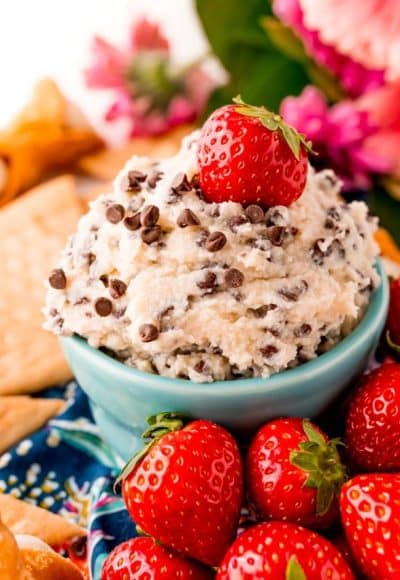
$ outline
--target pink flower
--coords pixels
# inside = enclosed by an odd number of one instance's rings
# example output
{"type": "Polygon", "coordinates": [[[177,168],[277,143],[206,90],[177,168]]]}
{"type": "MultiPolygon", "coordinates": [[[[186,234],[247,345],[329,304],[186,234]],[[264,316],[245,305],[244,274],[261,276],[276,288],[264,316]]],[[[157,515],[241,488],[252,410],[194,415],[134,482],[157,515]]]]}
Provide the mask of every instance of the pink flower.
{"type": "Polygon", "coordinates": [[[297,35],[303,42],[306,50],[311,57],[321,65],[329,70],[338,80],[349,96],[354,97],[365,93],[375,89],[383,84],[384,73],[380,70],[373,70],[340,53],[335,47],[325,43],[321,40],[318,32],[314,30],[310,30],[304,23],[304,16],[301,5],[301,0],[275,0],[273,7],[276,14],[285,24],[292,28],[297,35]]]}
{"type": "Polygon", "coordinates": [[[390,80],[400,79],[400,13],[398,0],[299,0],[304,14],[304,22],[308,29],[317,31],[322,42],[334,47],[341,53],[361,63],[366,67],[385,70],[386,77],[390,80]]]}
{"type": "Polygon", "coordinates": [[[397,177],[400,177],[400,83],[396,83],[382,88],[361,98],[357,102],[357,107],[368,112],[371,119],[379,126],[379,130],[368,138],[365,144],[365,148],[369,155],[376,156],[381,156],[391,161],[391,173],[397,177]]]}
{"type": "Polygon", "coordinates": [[[115,97],[105,114],[105,120],[109,122],[122,119],[128,122],[129,137],[161,134],[180,124],[193,122],[203,110],[215,83],[199,64],[195,64],[180,72],[175,70],[170,59],[169,43],[162,33],[159,26],[143,18],[134,24],[130,36],[128,46],[123,49],[118,48],[98,37],[93,40],[93,63],[85,73],[86,83],[90,88],[105,89],[113,89],[115,97]]]}
{"type": "Polygon", "coordinates": [[[372,153],[366,146],[367,140],[378,133],[378,125],[372,121],[368,112],[359,108],[351,101],[344,101],[329,108],[323,94],[314,87],[310,86],[305,88],[301,95],[297,97],[288,97],[281,103],[281,113],[287,122],[303,133],[313,142],[313,147],[319,155],[312,160],[316,166],[332,167],[343,180],[345,190],[358,189],[364,190],[370,187],[372,174],[387,173],[392,163],[376,152],[372,153]]]}

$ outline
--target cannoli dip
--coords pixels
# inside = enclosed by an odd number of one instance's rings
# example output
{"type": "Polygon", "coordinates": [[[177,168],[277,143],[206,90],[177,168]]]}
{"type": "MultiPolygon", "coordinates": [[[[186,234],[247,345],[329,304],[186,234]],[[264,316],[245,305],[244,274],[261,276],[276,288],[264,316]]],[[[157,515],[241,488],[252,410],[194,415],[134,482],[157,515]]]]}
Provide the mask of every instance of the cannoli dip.
{"type": "Polygon", "coordinates": [[[116,178],[112,192],[92,202],[89,212],[81,218],[76,234],[71,237],[58,265],[50,274],[45,312],[47,328],[59,335],[81,335],[95,348],[100,348],[127,364],[146,372],[203,382],[243,377],[265,377],[314,358],[339,342],[357,325],[369,302],[372,290],[380,283],[374,266],[378,248],[373,239],[376,224],[363,202],[344,203],[339,194],[340,184],[332,170],[316,172],[309,166],[304,194],[289,207],[275,206],[265,210],[257,205],[243,206],[237,202],[206,203],[199,184],[196,154],[197,132],[183,140],[180,152],[174,157],[158,161],[142,157],[133,157],[116,178]]]}

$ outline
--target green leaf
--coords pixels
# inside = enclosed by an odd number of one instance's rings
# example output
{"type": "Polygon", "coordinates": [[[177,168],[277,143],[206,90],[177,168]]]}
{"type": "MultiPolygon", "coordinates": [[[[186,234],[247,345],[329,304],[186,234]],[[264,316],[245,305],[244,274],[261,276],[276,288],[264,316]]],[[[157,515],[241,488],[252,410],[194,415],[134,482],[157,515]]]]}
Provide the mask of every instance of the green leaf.
{"type": "Polygon", "coordinates": [[[247,102],[264,103],[269,109],[278,110],[280,103],[286,95],[299,93],[309,80],[302,65],[283,54],[267,36],[261,25],[262,16],[272,16],[271,8],[265,0],[203,0],[197,0],[195,5],[214,54],[218,57],[230,76],[228,85],[216,91],[210,101],[207,114],[218,106],[229,103],[236,94],[241,93],[247,102]]]}
{"type": "Polygon", "coordinates": [[[279,20],[273,17],[266,16],[261,19],[261,24],[270,39],[279,50],[290,58],[304,64],[310,60],[304,49],[304,46],[300,39],[295,35],[291,28],[288,27],[279,20]]]}
{"type": "Polygon", "coordinates": [[[323,516],[328,511],[334,496],[335,488],[332,482],[323,478],[317,490],[317,494],[316,511],[317,515],[323,516]]]}
{"type": "Polygon", "coordinates": [[[324,438],[312,425],[308,420],[304,420],[303,423],[303,429],[309,440],[310,441],[322,446],[326,445],[326,442],[324,438]]]}
{"type": "Polygon", "coordinates": [[[310,453],[294,451],[290,455],[290,462],[297,467],[307,472],[315,470],[317,467],[316,460],[316,456],[310,453]]]}
{"type": "Polygon", "coordinates": [[[292,556],[289,561],[286,569],[285,580],[308,580],[303,570],[296,557],[292,556]]]}
{"type": "Polygon", "coordinates": [[[301,146],[303,146],[307,151],[312,152],[312,148],[310,143],[302,134],[297,132],[294,128],[287,124],[280,115],[270,111],[263,107],[246,104],[239,95],[233,99],[233,102],[237,104],[236,111],[240,114],[258,119],[264,127],[271,131],[279,131],[286,141],[296,159],[299,159],[301,146]]]}

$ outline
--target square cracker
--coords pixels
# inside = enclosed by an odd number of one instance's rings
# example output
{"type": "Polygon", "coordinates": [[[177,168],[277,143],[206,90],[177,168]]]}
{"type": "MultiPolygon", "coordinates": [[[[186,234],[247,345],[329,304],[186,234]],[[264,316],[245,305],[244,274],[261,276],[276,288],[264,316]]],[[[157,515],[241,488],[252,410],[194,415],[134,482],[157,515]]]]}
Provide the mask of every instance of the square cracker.
{"type": "Polygon", "coordinates": [[[82,212],[82,205],[76,192],[75,179],[71,176],[62,176],[37,187],[18,199],[4,207],[0,212],[0,264],[3,271],[0,287],[0,395],[21,394],[39,391],[55,383],[69,380],[71,374],[56,337],[49,332],[42,329],[43,317],[41,310],[44,304],[45,292],[44,282],[66,242],[68,235],[72,233],[82,212]]]}

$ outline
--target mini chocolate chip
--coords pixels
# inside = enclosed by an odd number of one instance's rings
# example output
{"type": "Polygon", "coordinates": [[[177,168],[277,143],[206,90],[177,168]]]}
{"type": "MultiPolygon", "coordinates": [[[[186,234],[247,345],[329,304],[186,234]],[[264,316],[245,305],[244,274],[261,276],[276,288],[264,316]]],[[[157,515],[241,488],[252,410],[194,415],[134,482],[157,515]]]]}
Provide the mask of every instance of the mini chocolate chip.
{"type": "Polygon", "coordinates": [[[144,206],[140,215],[140,222],[142,226],[148,227],[156,225],[159,218],[160,213],[158,207],[154,205],[147,205],[149,206],[144,206]]]}
{"type": "Polygon", "coordinates": [[[283,212],[276,208],[270,208],[266,213],[266,225],[268,226],[279,225],[286,225],[287,223],[287,218],[281,213],[283,212]]]}
{"type": "Polygon", "coordinates": [[[265,330],[273,336],[277,338],[278,337],[282,334],[281,333],[279,329],[275,328],[271,327],[273,328],[266,328],[265,330]]]}
{"type": "Polygon", "coordinates": [[[203,279],[202,280],[197,282],[197,286],[201,289],[211,289],[215,287],[216,283],[217,277],[215,273],[211,271],[207,271],[203,279]]]}
{"type": "Polygon", "coordinates": [[[237,233],[238,227],[246,223],[248,223],[248,218],[244,215],[238,215],[236,216],[232,216],[232,217],[228,219],[228,225],[230,229],[233,233],[237,233]]]}
{"type": "Polygon", "coordinates": [[[85,295],[74,302],[74,305],[81,305],[86,304],[90,302],[88,298],[85,295]]]}
{"type": "Polygon", "coordinates": [[[336,227],[335,223],[331,218],[327,218],[324,223],[324,228],[327,229],[335,229],[336,227]]]}
{"type": "Polygon", "coordinates": [[[50,275],[48,280],[51,287],[58,290],[62,290],[66,288],[67,282],[66,276],[63,270],[61,269],[53,269],[50,275]]]}
{"type": "Polygon", "coordinates": [[[235,268],[231,268],[227,270],[226,270],[224,274],[224,278],[226,285],[230,288],[237,288],[241,286],[242,286],[244,280],[244,276],[242,272],[239,270],[235,268]]]}
{"type": "Polygon", "coordinates": [[[96,255],[90,252],[87,255],[88,265],[90,266],[96,259],[96,255]]]}
{"type": "Polygon", "coordinates": [[[134,192],[139,192],[141,189],[141,184],[145,181],[147,176],[143,172],[136,170],[132,170],[128,172],[127,179],[127,191],[134,192]]]}
{"type": "Polygon", "coordinates": [[[121,280],[117,279],[112,279],[109,284],[109,288],[110,294],[112,298],[117,299],[124,295],[127,289],[127,287],[126,283],[121,280]]]}
{"type": "Polygon", "coordinates": [[[155,170],[152,170],[147,180],[147,183],[150,188],[153,189],[155,188],[157,184],[161,179],[163,175],[163,172],[155,170]]]}
{"type": "Polygon", "coordinates": [[[107,298],[102,297],[97,299],[96,300],[94,305],[96,313],[100,316],[105,317],[110,315],[112,311],[112,301],[107,298]]]}
{"type": "Polygon", "coordinates": [[[86,557],[87,547],[87,537],[88,536],[84,535],[75,538],[70,541],[69,546],[69,550],[76,556],[80,559],[84,559],[86,557]]]}
{"type": "Polygon", "coordinates": [[[287,232],[286,228],[282,226],[272,226],[267,229],[267,234],[268,238],[272,244],[272,245],[277,246],[282,246],[283,243],[286,236],[287,232]]]}
{"type": "Polygon", "coordinates": [[[105,274],[104,274],[100,276],[99,279],[103,284],[107,289],[109,283],[108,276],[105,274]]]}
{"type": "Polygon", "coordinates": [[[159,335],[159,332],[156,326],[152,324],[142,324],[139,328],[139,334],[142,342],[149,342],[153,341],[157,339],[159,335]]]}
{"type": "Polygon", "coordinates": [[[203,373],[206,367],[206,364],[204,360],[200,360],[193,367],[196,372],[201,374],[202,373],[203,373]]]}
{"type": "Polygon", "coordinates": [[[109,206],[106,211],[106,216],[107,220],[113,224],[117,224],[118,223],[123,219],[125,212],[124,207],[120,204],[114,204],[110,206],[109,206]]]}
{"type": "Polygon", "coordinates": [[[49,312],[49,315],[52,317],[54,317],[58,315],[59,313],[59,311],[55,308],[51,308],[49,312]]]}
{"type": "Polygon", "coordinates": [[[215,206],[211,206],[209,212],[210,217],[214,217],[215,218],[220,216],[220,209],[218,205],[213,205],[215,206]]]}
{"type": "Polygon", "coordinates": [[[268,305],[263,305],[257,308],[251,308],[247,309],[253,314],[255,318],[261,318],[265,317],[268,312],[277,308],[277,304],[266,304],[268,305]]]}
{"type": "Polygon", "coordinates": [[[194,174],[190,182],[191,189],[192,188],[196,189],[200,188],[200,175],[198,174],[194,174]]]}
{"type": "Polygon", "coordinates": [[[327,212],[327,215],[335,221],[340,221],[341,217],[336,207],[333,206],[329,208],[327,212]]]}
{"type": "Polygon", "coordinates": [[[290,226],[290,233],[292,236],[296,236],[299,232],[299,229],[296,227],[292,226],[291,228],[290,226]]]}
{"type": "Polygon", "coordinates": [[[140,228],[141,222],[141,217],[140,212],[137,213],[131,216],[126,217],[123,222],[124,226],[128,229],[132,231],[134,231],[140,228]]]}
{"type": "Polygon", "coordinates": [[[174,307],[175,306],[171,305],[165,308],[159,313],[159,317],[162,318],[167,316],[173,312],[174,311],[174,307]]]}
{"type": "Polygon", "coordinates": [[[298,337],[302,337],[307,336],[311,333],[312,329],[311,325],[307,324],[308,323],[303,323],[300,327],[295,329],[294,332],[295,336],[298,337]]]}
{"type": "Polygon", "coordinates": [[[172,190],[177,193],[186,192],[191,191],[192,187],[188,180],[187,175],[184,173],[178,173],[173,180],[171,187],[172,190]]]}
{"type": "Polygon", "coordinates": [[[324,251],[320,246],[325,242],[325,238],[318,238],[314,243],[311,249],[311,257],[314,263],[319,266],[323,265],[324,258],[329,256],[332,252],[332,245],[329,245],[324,251]]]}
{"type": "Polygon", "coordinates": [[[205,242],[205,247],[208,251],[212,252],[216,252],[222,249],[225,245],[227,240],[223,232],[216,231],[209,234],[205,242]]]}
{"type": "Polygon", "coordinates": [[[156,225],[156,226],[147,227],[142,229],[141,234],[142,241],[148,245],[159,240],[161,236],[162,232],[161,227],[156,225]]]}
{"type": "Polygon", "coordinates": [[[251,223],[254,224],[261,223],[264,221],[265,215],[263,209],[259,206],[255,204],[253,204],[248,206],[245,210],[246,215],[251,223]]]}
{"type": "Polygon", "coordinates": [[[204,192],[203,194],[202,190],[198,189],[197,190],[193,189],[192,192],[196,192],[195,193],[198,198],[199,199],[204,202],[205,201],[204,192]]]}
{"type": "Polygon", "coordinates": [[[179,227],[184,228],[188,226],[194,225],[198,225],[201,223],[200,222],[198,218],[194,212],[187,208],[186,208],[182,210],[177,219],[177,223],[179,227]]]}
{"type": "Polygon", "coordinates": [[[283,288],[278,291],[279,294],[287,300],[290,301],[297,301],[302,293],[308,288],[308,285],[306,281],[302,280],[301,284],[297,286],[291,287],[293,288],[283,288]]]}
{"type": "Polygon", "coordinates": [[[274,345],[273,344],[269,344],[260,349],[261,354],[265,357],[268,358],[269,358],[278,352],[278,348],[274,345]]]}

